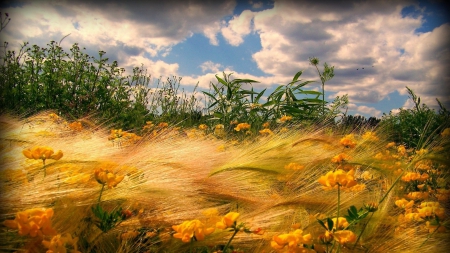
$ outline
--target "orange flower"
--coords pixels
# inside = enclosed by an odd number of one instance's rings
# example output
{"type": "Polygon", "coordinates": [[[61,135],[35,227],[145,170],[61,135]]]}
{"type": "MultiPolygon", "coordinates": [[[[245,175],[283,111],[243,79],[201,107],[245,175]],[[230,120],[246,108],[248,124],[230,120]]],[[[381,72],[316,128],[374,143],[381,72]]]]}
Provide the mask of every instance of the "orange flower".
{"type": "Polygon", "coordinates": [[[263,135],[273,135],[274,134],[270,129],[266,128],[264,129],[259,131],[260,134],[263,135]]]}
{"type": "Polygon", "coordinates": [[[442,137],[450,137],[450,128],[446,128],[446,130],[445,128],[441,134],[442,137]]]}
{"type": "Polygon", "coordinates": [[[379,139],[374,132],[369,131],[365,133],[362,137],[364,140],[373,141],[378,141],[379,139]]]}
{"type": "Polygon", "coordinates": [[[350,135],[347,135],[340,140],[340,144],[347,148],[354,148],[356,145],[356,143],[354,139],[354,135],[352,134],[348,134],[350,135]]]}
{"type": "Polygon", "coordinates": [[[334,163],[341,163],[349,160],[352,158],[348,155],[343,153],[340,154],[335,156],[330,160],[334,163]]]}
{"type": "Polygon", "coordinates": [[[18,229],[19,235],[28,235],[28,234],[32,237],[48,235],[52,235],[57,232],[52,228],[51,219],[54,213],[52,209],[33,208],[25,211],[19,212],[16,214],[16,218],[13,220],[8,220],[4,221],[4,225],[9,228],[18,229]]]}
{"type": "Polygon", "coordinates": [[[272,248],[277,249],[282,249],[286,247],[287,246],[291,253],[291,250],[296,250],[300,246],[301,248],[303,244],[310,244],[312,241],[312,236],[309,234],[303,235],[303,231],[300,229],[298,229],[288,234],[284,234],[273,236],[271,243],[272,248]]]}
{"type": "Polygon", "coordinates": [[[354,179],[354,175],[355,171],[354,170],[350,170],[350,171],[346,173],[346,172],[340,169],[339,169],[335,171],[334,172],[330,171],[325,175],[320,177],[318,181],[319,183],[323,185],[324,190],[328,190],[330,189],[337,188],[338,185],[344,188],[350,188],[356,185],[357,185],[357,183],[354,179]]]}
{"type": "Polygon", "coordinates": [[[425,199],[427,199],[429,197],[429,193],[427,192],[411,192],[406,195],[406,198],[414,200],[425,199]]]}
{"type": "Polygon", "coordinates": [[[292,116],[289,116],[285,115],[280,118],[280,122],[284,122],[282,123],[292,120],[292,116]]]}
{"type": "MultiPolygon", "coordinates": [[[[332,229],[334,230],[339,229],[337,230],[342,230],[348,227],[349,225],[349,224],[345,217],[339,217],[339,219],[335,218],[332,218],[333,223],[333,227],[332,229]]],[[[325,226],[330,230],[328,227],[328,224],[325,223],[325,226]]]]}
{"type": "Polygon", "coordinates": [[[220,221],[216,223],[216,227],[220,229],[225,229],[230,227],[234,225],[235,221],[236,221],[240,214],[236,212],[230,212],[224,216],[221,221],[220,221]]]}
{"type": "Polygon", "coordinates": [[[414,172],[410,172],[406,173],[402,178],[402,180],[406,182],[415,181],[413,180],[422,181],[420,182],[426,181],[429,177],[430,176],[426,173],[422,174],[414,172]]]}
{"type": "Polygon", "coordinates": [[[224,125],[223,124],[219,124],[215,126],[214,134],[218,136],[222,136],[225,135],[224,125]]]}
{"type": "Polygon", "coordinates": [[[205,228],[205,226],[201,221],[197,220],[193,220],[189,221],[185,221],[181,224],[172,226],[176,233],[172,236],[175,238],[180,238],[183,242],[187,243],[191,241],[191,238],[195,237],[195,239],[200,241],[204,240],[205,236],[211,234],[216,229],[212,228],[205,228]]]}
{"type": "Polygon", "coordinates": [[[356,236],[352,231],[348,230],[341,230],[333,233],[333,237],[338,243],[343,244],[348,243],[352,243],[356,241],[356,236]]]}
{"type": "Polygon", "coordinates": [[[437,216],[441,220],[443,220],[445,217],[445,210],[442,206],[441,208],[439,202],[422,202],[420,206],[422,208],[418,208],[417,210],[419,214],[420,217],[424,218],[437,216]]]}
{"type": "Polygon", "coordinates": [[[201,130],[205,130],[209,127],[205,124],[201,124],[201,126],[200,124],[198,128],[201,130]]]}
{"type": "Polygon", "coordinates": [[[94,174],[95,178],[99,184],[105,185],[105,184],[109,187],[107,188],[112,188],[118,185],[124,178],[124,176],[118,176],[114,174],[108,170],[103,168],[98,168],[100,169],[95,169],[94,174]]]}
{"type": "Polygon", "coordinates": [[[168,127],[168,123],[164,122],[160,122],[158,125],[159,128],[167,128],[168,127]]]}
{"type": "Polygon", "coordinates": [[[70,249],[70,253],[81,253],[78,249],[77,245],[78,239],[78,237],[71,238],[73,237],[69,234],[65,234],[63,237],[61,234],[60,234],[53,236],[53,237],[50,241],[44,240],[43,239],[42,243],[45,247],[49,249],[47,252],[50,253],[63,253],[67,252],[67,249],[70,249]]]}
{"type": "Polygon", "coordinates": [[[25,157],[29,158],[30,159],[34,159],[39,160],[37,159],[42,159],[45,165],[45,160],[48,159],[58,160],[62,158],[63,154],[61,150],[59,150],[55,155],[52,148],[45,146],[37,146],[30,149],[26,149],[22,151],[25,157]]]}
{"type": "Polygon", "coordinates": [[[81,131],[83,128],[82,124],[80,123],[82,122],[76,121],[71,123],[67,126],[71,129],[75,131],[81,131]]]}
{"type": "Polygon", "coordinates": [[[406,199],[402,198],[401,200],[397,200],[395,201],[395,205],[401,208],[408,209],[408,208],[412,208],[414,204],[414,200],[412,200],[408,202],[406,199]]]}
{"type": "Polygon", "coordinates": [[[245,130],[250,129],[251,125],[250,127],[250,124],[246,123],[240,123],[236,126],[237,127],[233,129],[236,131],[245,130]]]}

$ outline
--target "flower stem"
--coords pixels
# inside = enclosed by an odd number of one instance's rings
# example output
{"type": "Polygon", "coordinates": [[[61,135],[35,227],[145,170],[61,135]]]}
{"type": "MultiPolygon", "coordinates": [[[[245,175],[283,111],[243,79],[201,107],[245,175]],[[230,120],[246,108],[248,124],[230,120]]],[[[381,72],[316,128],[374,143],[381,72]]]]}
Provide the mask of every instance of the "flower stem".
{"type": "Polygon", "coordinates": [[[337,212],[336,227],[336,231],[340,230],[339,229],[339,223],[340,207],[340,184],[338,184],[338,197],[337,212]]]}
{"type": "Polygon", "coordinates": [[[104,186],[106,185],[102,184],[102,186],[98,200],[98,203],[100,203],[101,198],[103,190],[104,190],[104,186]]]}
{"type": "Polygon", "coordinates": [[[226,251],[228,248],[231,242],[235,236],[239,231],[239,229],[235,228],[234,234],[232,236],[226,245],[223,250],[223,253],[226,253],[226,251]]]}
{"type": "Polygon", "coordinates": [[[353,247],[354,250],[361,237],[367,226],[374,214],[374,212],[372,212],[372,213],[368,220],[365,224],[355,243],[353,247]]]}

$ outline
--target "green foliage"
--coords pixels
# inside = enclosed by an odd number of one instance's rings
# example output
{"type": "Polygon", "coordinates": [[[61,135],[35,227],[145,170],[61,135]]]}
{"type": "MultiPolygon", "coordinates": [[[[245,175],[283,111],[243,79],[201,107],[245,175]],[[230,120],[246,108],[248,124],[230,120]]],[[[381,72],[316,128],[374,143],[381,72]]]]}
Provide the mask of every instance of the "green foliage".
{"type": "Polygon", "coordinates": [[[450,112],[437,100],[440,107],[439,111],[437,112],[433,109],[429,108],[426,104],[420,104],[420,99],[410,88],[406,87],[411,98],[414,103],[414,107],[411,109],[406,109],[400,108],[400,110],[397,114],[389,113],[389,115],[384,114],[380,126],[393,136],[390,137],[397,143],[403,144],[408,147],[419,149],[424,147],[429,143],[430,143],[438,137],[440,132],[445,128],[449,126],[450,120],[450,112]]]}
{"type": "MultiPolygon", "coordinates": [[[[196,93],[197,85],[191,95],[180,89],[181,78],[171,77],[165,81],[157,80],[156,87],[151,87],[151,77],[143,66],[134,68],[132,75],[125,75],[125,69],[119,67],[116,60],[109,64],[104,51],[99,51],[97,58],[85,54],[76,42],[70,49],[70,52],[65,52],[61,46],[63,38],[59,43],[52,41],[44,48],[34,45],[30,47],[25,42],[18,52],[8,50],[5,42],[5,52],[0,61],[0,108],[5,111],[26,117],[44,110],[56,110],[58,114],[69,119],[93,118],[103,122],[110,122],[114,127],[140,132],[147,121],[172,123],[185,127],[190,127],[205,123],[212,129],[216,124],[223,124],[226,132],[233,132],[234,125],[230,122],[251,124],[251,133],[258,133],[265,121],[275,125],[278,119],[285,115],[293,117],[292,122],[314,122],[320,119],[334,119],[348,102],[347,96],[338,98],[325,109],[324,93],[304,89],[306,85],[314,81],[300,81],[301,71],[297,72],[288,84],[279,86],[267,97],[267,101],[262,102],[266,89],[256,92],[252,85],[258,81],[247,79],[231,79],[231,74],[223,74],[223,78],[216,76],[217,84],[211,83],[210,92],[202,91],[206,98],[205,103],[210,113],[204,114],[198,104],[196,93]]],[[[318,71],[324,88],[324,83],[334,77],[333,68],[325,63],[323,72],[318,71]]],[[[8,24],[2,21],[2,28],[8,24]]]]}
{"type": "Polygon", "coordinates": [[[98,203],[96,206],[91,208],[91,209],[93,213],[98,219],[95,223],[96,226],[105,233],[107,232],[116,226],[124,219],[121,208],[114,210],[110,213],[104,210],[103,209],[98,203]]]}
{"type": "Polygon", "coordinates": [[[318,98],[321,93],[316,91],[310,91],[304,90],[301,88],[314,81],[303,81],[299,79],[303,71],[299,71],[294,77],[291,82],[286,85],[280,85],[269,95],[267,103],[263,105],[265,107],[272,106],[271,113],[275,118],[279,118],[284,115],[291,115],[297,120],[312,120],[318,117],[318,110],[322,105],[322,101],[318,98]],[[311,94],[314,97],[306,97],[311,94]]]}
{"type": "Polygon", "coordinates": [[[60,114],[70,118],[77,119],[92,115],[103,121],[108,120],[117,126],[126,129],[139,129],[149,120],[162,120],[169,118],[181,121],[180,117],[186,118],[197,112],[194,106],[197,102],[194,96],[188,97],[184,94],[177,94],[176,85],[181,79],[167,79],[167,83],[158,81],[158,86],[152,90],[150,86],[151,77],[142,66],[134,68],[132,75],[124,76],[125,68],[119,68],[116,60],[109,64],[104,51],[99,51],[99,57],[95,58],[83,53],[76,42],[67,54],[57,42],[51,41],[46,49],[35,45],[28,47],[28,43],[24,43],[18,53],[8,50],[1,59],[0,72],[0,106],[3,110],[17,113],[23,116],[28,116],[43,110],[52,109],[57,110],[60,114]]]}
{"type": "Polygon", "coordinates": [[[352,205],[347,211],[348,213],[349,214],[345,216],[346,219],[349,224],[356,224],[365,218],[366,218],[369,213],[366,209],[362,208],[359,209],[359,211],[356,207],[352,205]]]}
{"type": "Polygon", "coordinates": [[[323,72],[320,72],[317,66],[319,64],[319,60],[317,57],[313,57],[309,59],[311,65],[315,66],[316,69],[319,75],[322,85],[322,114],[325,115],[325,103],[326,105],[325,98],[325,82],[329,81],[330,80],[334,77],[334,66],[330,67],[325,61],[324,65],[324,69],[323,72]]]}

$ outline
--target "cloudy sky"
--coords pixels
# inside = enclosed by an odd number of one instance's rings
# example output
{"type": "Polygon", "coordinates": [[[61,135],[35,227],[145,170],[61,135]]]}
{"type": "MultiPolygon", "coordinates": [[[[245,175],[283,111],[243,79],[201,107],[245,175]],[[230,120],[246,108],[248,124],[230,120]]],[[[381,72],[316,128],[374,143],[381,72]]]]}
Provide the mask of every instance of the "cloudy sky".
{"type": "MultiPolygon", "coordinates": [[[[66,35],[70,34],[61,44],[67,51],[75,42],[86,49],[87,54],[98,57],[98,50],[104,50],[110,61],[117,60],[120,66],[129,70],[142,64],[155,79],[176,76],[183,77],[181,84],[189,91],[198,82],[201,89],[208,90],[211,81],[216,82],[214,76],[223,72],[232,73],[234,78],[248,78],[259,81],[254,87],[258,91],[268,87],[267,95],[280,84],[287,84],[299,70],[303,70],[302,80],[319,80],[316,69],[309,64],[309,57],[319,57],[322,69],[324,61],[335,67],[335,77],[326,84],[326,98],[329,102],[337,96],[348,94],[350,102],[348,114],[381,117],[383,113],[402,107],[410,107],[405,86],[412,88],[428,106],[437,107],[436,97],[450,109],[450,42],[450,28],[448,10],[440,1],[347,1],[242,0],[212,1],[193,0],[135,1],[79,0],[75,1],[55,0],[50,1],[26,0],[11,0],[0,3],[1,12],[10,14],[11,21],[1,34],[1,43],[8,40],[10,49],[17,48],[24,41],[44,47],[52,40],[59,41],[66,35]]],[[[317,82],[309,85],[310,90],[320,90],[321,84],[317,82]]]]}

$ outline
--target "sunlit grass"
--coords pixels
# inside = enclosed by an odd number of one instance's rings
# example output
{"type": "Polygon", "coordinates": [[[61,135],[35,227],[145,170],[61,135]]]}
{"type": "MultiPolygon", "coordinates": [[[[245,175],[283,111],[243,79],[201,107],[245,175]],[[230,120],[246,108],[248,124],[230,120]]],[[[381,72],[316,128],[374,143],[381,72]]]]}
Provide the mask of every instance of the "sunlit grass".
{"type": "Polygon", "coordinates": [[[447,246],[449,185],[447,152],[449,144],[447,130],[443,131],[440,138],[422,150],[408,149],[388,141],[386,133],[369,129],[360,133],[336,133],[323,126],[303,128],[287,124],[271,128],[274,134],[244,133],[246,124],[237,124],[231,132],[216,133],[203,127],[183,129],[168,125],[150,125],[140,136],[108,129],[84,122],[72,124],[48,111],[23,120],[4,115],[1,120],[3,130],[1,138],[1,220],[5,222],[0,231],[2,251],[11,252],[22,250],[44,252],[55,245],[58,240],[67,246],[60,247],[85,252],[218,252],[222,250],[244,252],[435,252],[447,246]],[[30,216],[29,221],[13,222],[17,214],[33,208],[51,209],[54,213],[50,218],[52,231],[34,226],[33,234],[14,224],[30,224],[31,220],[41,222],[43,216],[30,216]],[[63,153],[59,160],[29,159],[22,151],[44,146],[63,153]],[[346,217],[346,225],[328,226],[329,222],[336,219],[339,211],[339,217],[346,217]],[[231,212],[240,214],[227,221],[225,215],[231,212]],[[341,170],[345,176],[330,177],[341,170]],[[236,128],[244,132],[235,139],[236,128]],[[112,219],[102,218],[99,212],[107,215],[112,219]]]}

